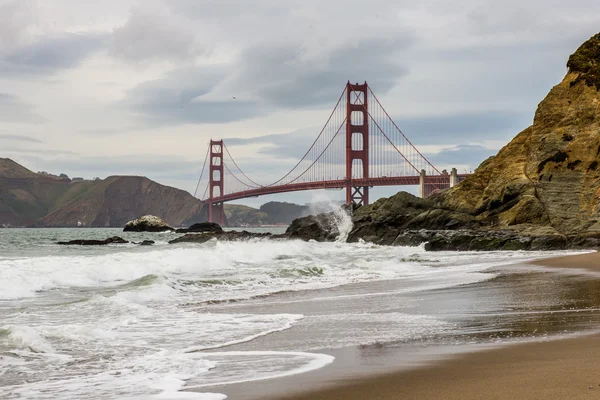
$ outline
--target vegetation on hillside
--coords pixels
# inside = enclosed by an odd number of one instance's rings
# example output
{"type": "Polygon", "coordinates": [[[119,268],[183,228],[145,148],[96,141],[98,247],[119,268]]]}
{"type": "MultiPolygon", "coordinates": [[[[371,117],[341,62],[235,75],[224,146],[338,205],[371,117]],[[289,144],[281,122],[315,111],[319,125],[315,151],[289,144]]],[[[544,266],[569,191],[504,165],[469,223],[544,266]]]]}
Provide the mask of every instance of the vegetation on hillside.
{"type": "Polygon", "coordinates": [[[589,86],[595,86],[597,90],[600,90],[600,33],[598,33],[579,47],[575,53],[570,56],[567,65],[570,72],[578,73],[579,75],[575,80],[571,82],[571,87],[582,81],[586,83],[589,86]]]}

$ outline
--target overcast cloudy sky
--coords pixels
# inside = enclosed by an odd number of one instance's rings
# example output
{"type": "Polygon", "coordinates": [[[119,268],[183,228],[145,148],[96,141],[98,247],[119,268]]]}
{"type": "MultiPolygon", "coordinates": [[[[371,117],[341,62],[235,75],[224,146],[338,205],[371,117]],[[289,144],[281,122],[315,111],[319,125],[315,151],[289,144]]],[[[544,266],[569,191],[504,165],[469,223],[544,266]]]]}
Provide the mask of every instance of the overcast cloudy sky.
{"type": "MultiPolygon", "coordinates": [[[[433,162],[443,168],[472,169],[531,123],[536,106],[550,88],[564,77],[567,57],[585,40],[600,30],[600,2],[596,0],[422,0],[369,0],[246,0],[0,0],[0,157],[9,157],[35,171],[40,170],[90,178],[119,174],[145,175],[157,181],[194,192],[209,138],[231,139],[230,149],[242,167],[257,181],[269,183],[296,163],[292,156],[268,163],[268,155],[289,148],[307,149],[327,118],[346,81],[368,81],[394,119],[417,146],[421,145],[433,162]]],[[[306,192],[246,200],[241,203],[256,205],[271,200],[306,202],[314,196],[306,192]]],[[[379,190],[374,195],[389,194],[395,190],[379,190]]],[[[331,196],[342,198],[340,191],[331,196]]]]}

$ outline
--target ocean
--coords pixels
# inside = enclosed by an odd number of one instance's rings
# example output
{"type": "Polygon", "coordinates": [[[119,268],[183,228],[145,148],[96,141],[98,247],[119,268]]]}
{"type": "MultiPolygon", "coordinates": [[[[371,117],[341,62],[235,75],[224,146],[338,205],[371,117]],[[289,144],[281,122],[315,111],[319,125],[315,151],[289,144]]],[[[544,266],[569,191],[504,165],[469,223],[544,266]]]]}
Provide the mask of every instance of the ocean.
{"type": "Polygon", "coordinates": [[[215,399],[261,398],[238,389],[246,382],[271,382],[277,378],[335,369],[336,360],[347,348],[361,353],[343,376],[377,370],[373,349],[389,348],[411,356],[397,360],[398,367],[418,364],[420,355],[442,354],[446,349],[569,335],[587,331],[599,321],[597,286],[577,278],[578,272],[556,273],[525,265],[528,260],[568,253],[502,252],[425,252],[422,247],[384,247],[363,243],[322,243],[291,240],[231,242],[168,245],[175,233],[124,233],[119,229],[0,229],[0,399],[215,399]],[[97,247],[57,246],[56,240],[103,238],[116,235],[132,241],[155,240],[155,246],[117,245],[97,247]]]}

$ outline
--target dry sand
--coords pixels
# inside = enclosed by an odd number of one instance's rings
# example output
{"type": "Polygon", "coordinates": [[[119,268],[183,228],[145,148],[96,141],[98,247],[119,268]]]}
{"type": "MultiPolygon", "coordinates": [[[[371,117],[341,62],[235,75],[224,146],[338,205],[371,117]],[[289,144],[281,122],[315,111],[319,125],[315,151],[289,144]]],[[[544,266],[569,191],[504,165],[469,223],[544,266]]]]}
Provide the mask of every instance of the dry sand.
{"type": "MultiPolygon", "coordinates": [[[[456,400],[483,399],[542,399],[546,400],[561,399],[600,399],[600,334],[561,340],[522,344],[467,354],[432,366],[341,384],[331,388],[284,398],[292,400],[350,400],[433,399],[456,400]]],[[[535,264],[550,267],[587,269],[600,272],[600,252],[582,255],[563,257],[535,262],[535,264]]]]}

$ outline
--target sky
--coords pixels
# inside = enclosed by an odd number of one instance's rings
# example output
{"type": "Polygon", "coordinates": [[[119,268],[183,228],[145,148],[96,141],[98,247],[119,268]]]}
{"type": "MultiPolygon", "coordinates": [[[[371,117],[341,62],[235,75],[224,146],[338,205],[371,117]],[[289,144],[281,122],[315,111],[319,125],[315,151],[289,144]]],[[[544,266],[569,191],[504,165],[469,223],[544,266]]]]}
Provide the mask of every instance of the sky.
{"type": "MultiPolygon", "coordinates": [[[[537,104],[565,74],[567,57],[584,41],[600,31],[600,3],[596,0],[501,0],[384,0],[359,1],[353,0],[102,0],[0,0],[0,157],[8,157],[33,170],[86,178],[137,174],[194,193],[209,140],[224,138],[239,165],[256,182],[268,184],[287,172],[317,136],[347,82],[368,82],[386,109],[411,141],[440,169],[454,167],[469,172],[531,123],[537,104]]],[[[304,203],[323,197],[323,193],[297,192],[237,201],[254,207],[271,200],[304,203]]],[[[371,199],[397,192],[398,188],[375,188],[371,199]]],[[[344,198],[341,190],[325,194],[334,200],[344,198]]]]}

